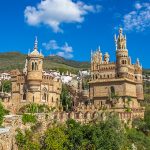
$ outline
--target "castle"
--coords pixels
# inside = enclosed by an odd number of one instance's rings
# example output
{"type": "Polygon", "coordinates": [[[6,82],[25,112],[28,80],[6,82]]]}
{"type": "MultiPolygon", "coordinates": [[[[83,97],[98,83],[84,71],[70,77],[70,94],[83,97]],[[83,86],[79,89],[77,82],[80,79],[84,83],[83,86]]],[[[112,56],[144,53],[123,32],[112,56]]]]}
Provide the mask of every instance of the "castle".
{"type": "Polygon", "coordinates": [[[60,79],[52,76],[49,74],[43,71],[43,59],[44,57],[41,52],[38,51],[38,43],[37,38],[36,38],[33,51],[27,55],[25,66],[25,67],[22,73],[18,70],[14,70],[11,72],[12,84],[12,88],[11,105],[8,106],[11,107],[11,108],[13,112],[17,112],[22,106],[30,103],[45,104],[51,107],[53,107],[58,108],[60,104],[60,97],[62,84],[60,79]]]}
{"type": "Polygon", "coordinates": [[[60,96],[62,88],[62,82],[60,78],[55,76],[55,77],[43,71],[43,59],[44,57],[41,52],[38,51],[38,42],[36,38],[34,48],[32,52],[28,54],[23,72],[18,71],[20,70],[15,70],[11,72],[12,88],[12,92],[10,100],[4,102],[4,105],[10,110],[15,113],[23,106],[30,103],[45,104],[51,107],[55,107],[57,111],[56,112],[56,118],[62,118],[62,120],[71,116],[75,119],[81,122],[86,122],[88,117],[90,121],[91,120],[100,114],[101,118],[106,114],[102,110],[106,110],[109,112],[117,112],[122,120],[131,120],[134,118],[139,117],[144,118],[144,108],[140,106],[140,102],[144,100],[143,94],[142,67],[138,59],[136,63],[132,65],[131,59],[128,55],[128,51],[126,45],[126,37],[123,33],[123,31],[120,27],[118,37],[115,36],[116,50],[116,62],[110,62],[110,57],[108,53],[105,53],[103,58],[100,48],[95,52],[91,52],[91,75],[89,83],[89,90],[84,91],[83,89],[78,90],[78,85],[74,90],[73,101],[75,104],[73,107],[73,111],[68,113],[63,112],[57,108],[61,108],[60,96]],[[83,96],[78,97],[78,94],[83,96]]]}
{"type": "Polygon", "coordinates": [[[142,67],[140,64],[139,59],[137,59],[136,63],[132,65],[131,59],[132,58],[128,56],[128,50],[126,44],[126,35],[123,34],[123,32],[122,28],[120,28],[118,37],[117,38],[115,34],[116,54],[116,62],[110,62],[110,57],[108,53],[106,52],[103,57],[103,55],[100,49],[100,48],[95,52],[91,52],[91,79],[89,83],[90,87],[89,92],[89,96],[92,101],[94,105],[98,105],[103,107],[112,108],[116,108],[117,111],[122,110],[126,107],[130,108],[132,110],[131,111],[135,109],[141,109],[140,102],[144,99],[143,94],[142,67]]]}

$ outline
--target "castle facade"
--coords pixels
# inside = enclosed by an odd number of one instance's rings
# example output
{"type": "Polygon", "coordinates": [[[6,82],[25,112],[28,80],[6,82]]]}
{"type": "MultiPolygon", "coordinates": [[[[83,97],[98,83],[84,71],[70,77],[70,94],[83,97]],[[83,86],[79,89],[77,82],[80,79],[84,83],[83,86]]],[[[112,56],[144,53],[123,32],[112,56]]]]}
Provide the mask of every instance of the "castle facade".
{"type": "Polygon", "coordinates": [[[114,62],[110,62],[110,56],[107,52],[103,55],[100,49],[100,48],[95,52],[91,52],[91,79],[89,83],[90,87],[89,92],[89,96],[95,105],[106,106],[104,107],[110,108],[114,107],[122,109],[128,106],[131,110],[134,109],[140,109],[140,101],[143,101],[144,98],[143,93],[143,88],[142,71],[142,67],[140,64],[139,59],[137,59],[136,63],[132,64],[131,58],[128,54],[128,50],[126,44],[126,35],[123,34],[123,31],[121,27],[119,30],[119,36],[118,34],[117,38],[115,34],[116,54],[116,61],[114,62]]]}
{"type": "MultiPolygon", "coordinates": [[[[30,103],[45,104],[51,107],[55,107],[57,111],[56,112],[56,119],[61,120],[61,121],[70,118],[77,120],[81,122],[86,122],[95,119],[95,117],[100,118],[104,118],[106,109],[109,113],[117,112],[122,120],[126,121],[131,120],[135,118],[143,118],[145,109],[141,107],[140,102],[144,100],[143,91],[142,68],[138,58],[135,64],[132,64],[131,58],[128,55],[128,50],[126,44],[126,37],[123,32],[121,28],[117,37],[115,35],[116,53],[116,62],[110,62],[110,57],[108,53],[102,54],[100,48],[95,52],[91,52],[91,75],[89,83],[89,93],[86,89],[86,94],[83,90],[81,86],[83,81],[75,82],[76,87],[72,89],[73,91],[72,97],[73,97],[75,104],[72,112],[63,112],[63,110],[58,110],[62,105],[60,102],[60,96],[62,89],[62,85],[61,78],[51,75],[43,71],[43,59],[44,57],[41,52],[38,51],[38,43],[36,38],[34,48],[32,52],[28,54],[23,72],[18,71],[20,70],[15,70],[11,72],[12,88],[12,92],[10,100],[8,102],[4,102],[5,107],[13,112],[18,112],[20,108],[25,105],[30,103]]],[[[72,88],[72,84],[70,88],[72,88]]]]}
{"type": "Polygon", "coordinates": [[[58,108],[60,104],[60,97],[62,85],[60,78],[55,77],[43,71],[43,59],[44,57],[41,52],[38,51],[38,42],[36,38],[33,51],[27,55],[25,66],[23,72],[18,71],[20,70],[15,70],[11,72],[12,84],[12,91],[11,102],[12,106],[14,112],[18,111],[22,106],[30,103],[45,104],[51,107],[53,107],[58,108]]]}

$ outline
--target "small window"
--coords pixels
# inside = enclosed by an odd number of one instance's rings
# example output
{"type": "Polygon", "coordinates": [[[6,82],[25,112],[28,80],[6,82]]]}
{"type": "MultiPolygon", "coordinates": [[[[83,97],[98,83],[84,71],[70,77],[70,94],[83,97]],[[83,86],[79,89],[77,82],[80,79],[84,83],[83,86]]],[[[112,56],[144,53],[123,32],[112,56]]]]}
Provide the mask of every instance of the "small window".
{"type": "Polygon", "coordinates": [[[96,80],[98,77],[96,74],[95,76],[96,80]]]}
{"type": "Polygon", "coordinates": [[[34,95],[33,97],[33,103],[34,101],[34,95]]]}
{"type": "Polygon", "coordinates": [[[38,70],[38,66],[36,61],[35,64],[35,70],[38,70]]]}
{"type": "Polygon", "coordinates": [[[32,62],[32,70],[34,70],[34,62],[32,62]]]}
{"type": "Polygon", "coordinates": [[[111,94],[111,96],[114,96],[115,94],[115,89],[112,85],[110,88],[111,94]]]}
{"type": "Polygon", "coordinates": [[[47,94],[45,93],[44,92],[42,100],[45,100],[46,101],[47,94]]]}
{"type": "Polygon", "coordinates": [[[24,93],[23,96],[23,100],[26,100],[26,93],[24,93]]]}

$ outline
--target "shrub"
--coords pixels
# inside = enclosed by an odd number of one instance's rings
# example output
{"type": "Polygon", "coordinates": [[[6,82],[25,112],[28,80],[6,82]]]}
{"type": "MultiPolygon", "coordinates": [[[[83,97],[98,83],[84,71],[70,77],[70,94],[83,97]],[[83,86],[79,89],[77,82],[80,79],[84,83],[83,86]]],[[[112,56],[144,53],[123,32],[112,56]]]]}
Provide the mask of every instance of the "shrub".
{"type": "Polygon", "coordinates": [[[37,119],[35,115],[31,114],[23,114],[22,119],[22,120],[24,124],[29,123],[36,123],[37,121],[37,119]]]}
{"type": "Polygon", "coordinates": [[[10,112],[7,110],[5,110],[1,102],[0,105],[0,127],[2,125],[4,117],[4,115],[8,114],[10,112]]]}

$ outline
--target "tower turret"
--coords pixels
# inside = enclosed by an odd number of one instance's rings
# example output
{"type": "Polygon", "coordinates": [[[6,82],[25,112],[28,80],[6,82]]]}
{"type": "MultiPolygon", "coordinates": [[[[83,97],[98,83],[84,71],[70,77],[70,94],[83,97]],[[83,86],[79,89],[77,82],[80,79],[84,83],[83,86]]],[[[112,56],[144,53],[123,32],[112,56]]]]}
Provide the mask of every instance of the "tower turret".
{"type": "Polygon", "coordinates": [[[136,85],[137,99],[139,100],[143,100],[144,99],[143,94],[143,85],[142,70],[142,65],[141,67],[140,62],[138,58],[137,58],[136,62],[134,66],[135,68],[135,73],[134,71],[136,85]]]}
{"type": "Polygon", "coordinates": [[[115,35],[116,50],[116,59],[117,69],[118,77],[126,77],[128,72],[128,63],[129,65],[128,51],[126,45],[126,37],[127,36],[123,35],[123,31],[121,27],[119,30],[119,34],[117,38],[116,37],[115,35]]]}
{"type": "Polygon", "coordinates": [[[109,63],[109,59],[110,57],[107,51],[104,55],[104,63],[108,64],[109,63]]]}
{"type": "Polygon", "coordinates": [[[98,51],[93,52],[91,49],[91,71],[96,70],[97,70],[99,65],[102,64],[103,60],[102,55],[100,48],[100,47],[96,50],[98,51]]]}
{"type": "Polygon", "coordinates": [[[40,84],[42,80],[43,64],[43,60],[44,56],[40,53],[38,51],[38,44],[37,37],[36,37],[34,45],[34,48],[32,52],[28,54],[27,59],[28,63],[27,64],[27,78],[29,90],[34,91],[38,89],[38,87],[40,84]]]}

